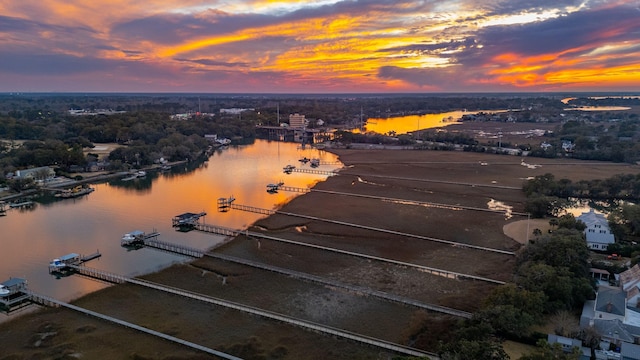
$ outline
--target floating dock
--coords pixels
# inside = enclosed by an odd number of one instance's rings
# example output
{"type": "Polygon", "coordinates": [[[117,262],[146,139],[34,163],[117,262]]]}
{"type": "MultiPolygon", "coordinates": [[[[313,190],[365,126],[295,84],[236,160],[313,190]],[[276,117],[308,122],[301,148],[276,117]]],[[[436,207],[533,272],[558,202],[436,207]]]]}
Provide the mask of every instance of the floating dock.
{"type": "Polygon", "coordinates": [[[148,234],[143,231],[135,230],[124,235],[121,240],[121,246],[127,248],[133,248],[137,249],[145,246],[145,241],[159,237],[159,232],[155,231],[148,234]]]}
{"type": "Polygon", "coordinates": [[[84,263],[97,258],[101,257],[101,253],[97,250],[96,252],[85,256],[74,253],[67,254],[62,256],[58,258],[53,259],[49,264],[49,273],[59,275],[68,275],[73,272],[73,266],[78,266],[84,263]]]}
{"type": "Polygon", "coordinates": [[[199,223],[199,219],[205,216],[207,212],[193,213],[188,212],[175,216],[172,220],[172,226],[177,228],[182,231],[187,231],[191,230],[199,223]]]}
{"type": "Polygon", "coordinates": [[[9,207],[14,208],[28,208],[33,207],[35,203],[32,201],[28,200],[26,201],[10,203],[9,206],[9,207]]]}
{"type": "Polygon", "coordinates": [[[8,280],[0,283],[0,310],[10,313],[23,308],[30,304],[29,297],[25,292],[27,289],[27,280],[20,278],[11,278],[8,280]]]}

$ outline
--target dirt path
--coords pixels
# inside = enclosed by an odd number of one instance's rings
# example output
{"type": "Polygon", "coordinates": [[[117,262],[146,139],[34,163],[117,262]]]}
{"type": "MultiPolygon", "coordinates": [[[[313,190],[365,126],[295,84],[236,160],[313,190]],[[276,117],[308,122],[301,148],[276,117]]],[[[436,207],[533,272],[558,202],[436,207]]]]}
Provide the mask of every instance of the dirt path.
{"type": "Polygon", "coordinates": [[[505,225],[503,227],[504,234],[521,244],[525,244],[534,237],[533,234],[534,229],[540,229],[542,233],[546,233],[551,227],[549,223],[548,219],[531,219],[530,221],[526,220],[521,220],[512,222],[505,225]]]}

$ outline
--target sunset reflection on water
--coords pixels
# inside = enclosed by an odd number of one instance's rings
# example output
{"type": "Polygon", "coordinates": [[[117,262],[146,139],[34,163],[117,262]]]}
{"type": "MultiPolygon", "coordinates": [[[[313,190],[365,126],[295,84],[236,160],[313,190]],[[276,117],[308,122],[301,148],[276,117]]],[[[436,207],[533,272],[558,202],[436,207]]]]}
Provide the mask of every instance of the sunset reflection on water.
{"type": "Polygon", "coordinates": [[[381,134],[388,134],[394,131],[397,135],[409,133],[414,131],[446,126],[456,124],[460,119],[464,115],[476,114],[481,112],[490,113],[504,112],[506,110],[480,110],[471,112],[465,111],[455,111],[443,113],[420,115],[413,115],[383,118],[368,118],[365,128],[367,132],[373,132],[381,134]]]}
{"type": "MultiPolygon", "coordinates": [[[[0,264],[0,282],[16,276],[27,279],[31,290],[63,300],[68,300],[104,287],[102,283],[75,276],[57,279],[48,274],[47,265],[51,259],[70,253],[89,254],[99,250],[103,256],[86,264],[88,266],[119,274],[133,276],[158,270],[173,263],[188,260],[184,257],[149,249],[128,251],[120,246],[120,239],[124,233],[136,230],[160,232],[159,240],[205,249],[218,243],[224,238],[194,231],[187,233],[176,232],[171,225],[171,218],[185,212],[206,212],[205,221],[210,224],[239,229],[245,228],[264,215],[233,210],[226,213],[218,213],[217,198],[234,196],[237,203],[262,208],[273,209],[300,194],[281,191],[273,195],[266,192],[266,184],[282,181],[288,186],[306,188],[327,176],[301,173],[284,174],[282,168],[288,164],[298,167],[310,167],[298,161],[301,157],[318,158],[324,162],[336,163],[338,157],[327,152],[309,148],[301,149],[300,144],[258,141],[253,145],[233,147],[219,151],[194,169],[189,169],[190,165],[178,165],[169,173],[149,172],[146,178],[124,181],[117,179],[104,183],[91,185],[96,191],[80,198],[59,200],[48,204],[39,204],[31,210],[10,209],[0,221],[1,232],[0,241],[2,257],[0,264]]],[[[321,165],[319,170],[335,170],[339,165],[321,165]]]]}

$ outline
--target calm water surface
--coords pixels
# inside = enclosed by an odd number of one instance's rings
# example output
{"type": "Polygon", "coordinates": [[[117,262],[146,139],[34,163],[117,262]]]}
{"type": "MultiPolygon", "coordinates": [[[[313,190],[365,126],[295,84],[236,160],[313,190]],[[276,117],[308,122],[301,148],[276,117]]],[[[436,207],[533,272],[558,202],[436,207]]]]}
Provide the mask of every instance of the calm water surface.
{"type": "Polygon", "coordinates": [[[481,110],[472,112],[464,111],[455,111],[443,113],[420,115],[414,115],[386,118],[368,118],[366,125],[366,131],[382,134],[386,134],[392,131],[399,135],[419,130],[445,126],[456,124],[463,115],[476,114],[481,112],[488,113],[493,113],[504,112],[508,110],[481,110]]]}
{"type": "MultiPolygon", "coordinates": [[[[26,278],[31,290],[66,301],[107,286],[99,282],[74,276],[57,279],[48,274],[48,264],[51,259],[70,253],[89,254],[99,250],[103,257],[89,262],[88,266],[123,275],[133,276],[151,272],[190,259],[151,249],[127,251],[119,245],[122,234],[135,230],[149,232],[155,229],[160,232],[159,240],[205,249],[218,244],[224,238],[194,231],[187,233],[176,232],[171,225],[171,218],[185,212],[206,212],[205,222],[232,228],[245,228],[263,215],[233,210],[226,213],[217,213],[217,198],[233,195],[240,204],[272,209],[296,196],[294,193],[281,192],[274,194],[266,193],[266,184],[283,180],[287,186],[308,187],[318,181],[324,180],[326,176],[297,173],[287,175],[282,172],[283,166],[290,164],[300,167],[310,167],[297,161],[302,157],[319,158],[325,162],[337,162],[336,155],[310,148],[301,149],[299,144],[274,142],[257,140],[255,144],[220,150],[195,169],[189,169],[184,165],[174,168],[171,173],[150,173],[144,178],[125,182],[118,180],[92,185],[96,191],[84,197],[37,204],[32,210],[8,209],[6,217],[0,217],[0,282],[16,276],[26,278]]],[[[320,165],[319,170],[335,170],[339,165],[320,165]]]]}

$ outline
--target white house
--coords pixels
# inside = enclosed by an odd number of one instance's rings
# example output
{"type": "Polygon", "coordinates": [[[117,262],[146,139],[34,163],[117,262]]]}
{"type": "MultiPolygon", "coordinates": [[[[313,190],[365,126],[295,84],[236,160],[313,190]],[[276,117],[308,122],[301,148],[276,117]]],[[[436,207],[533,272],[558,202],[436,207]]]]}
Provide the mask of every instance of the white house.
{"type": "Polygon", "coordinates": [[[614,244],[615,239],[608,225],[608,222],[604,215],[597,213],[591,208],[590,211],[581,214],[577,219],[581,221],[586,225],[585,234],[588,247],[593,250],[606,250],[609,244],[614,244]]]}

